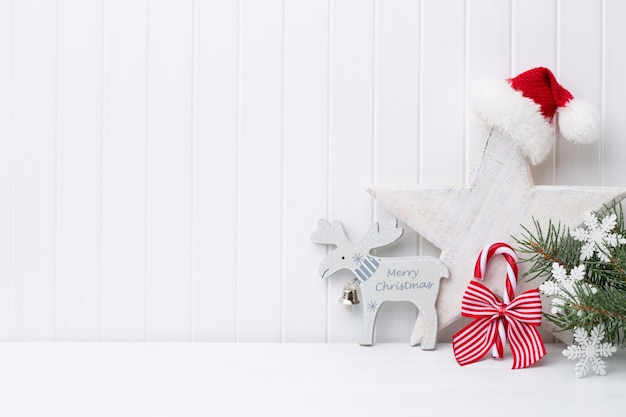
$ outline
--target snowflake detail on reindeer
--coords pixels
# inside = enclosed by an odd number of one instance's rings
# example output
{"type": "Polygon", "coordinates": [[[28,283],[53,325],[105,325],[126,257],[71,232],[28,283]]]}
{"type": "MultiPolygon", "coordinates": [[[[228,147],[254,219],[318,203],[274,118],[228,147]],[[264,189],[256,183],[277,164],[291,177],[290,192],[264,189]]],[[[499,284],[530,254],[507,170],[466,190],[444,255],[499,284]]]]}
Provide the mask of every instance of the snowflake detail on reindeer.
{"type": "Polygon", "coordinates": [[[353,257],[353,259],[354,263],[358,266],[360,266],[363,261],[363,256],[360,254],[355,254],[353,257]]]}
{"type": "Polygon", "coordinates": [[[369,311],[376,311],[379,307],[378,303],[376,301],[373,301],[369,302],[367,307],[369,311]]]}
{"type": "MultiPolygon", "coordinates": [[[[401,257],[378,257],[369,253],[374,249],[389,245],[399,239],[403,233],[403,229],[396,226],[398,221],[394,220],[380,232],[378,223],[373,224],[364,239],[356,244],[348,240],[341,222],[337,221],[331,224],[323,219],[318,222],[318,229],[312,236],[312,242],[333,245],[337,248],[328,254],[320,265],[319,272],[322,278],[328,277],[340,270],[350,270],[356,278],[347,284],[345,288],[350,288],[358,282],[366,308],[363,309],[363,329],[360,344],[365,346],[372,345],[376,318],[382,304],[388,301],[408,301],[417,307],[418,313],[424,316],[426,327],[421,346],[422,350],[432,350],[435,346],[438,327],[438,320],[435,305],[439,289],[440,279],[449,277],[448,269],[438,258],[423,256],[401,257]]],[[[413,347],[417,344],[420,336],[418,327],[415,325],[410,342],[413,347]]]]}

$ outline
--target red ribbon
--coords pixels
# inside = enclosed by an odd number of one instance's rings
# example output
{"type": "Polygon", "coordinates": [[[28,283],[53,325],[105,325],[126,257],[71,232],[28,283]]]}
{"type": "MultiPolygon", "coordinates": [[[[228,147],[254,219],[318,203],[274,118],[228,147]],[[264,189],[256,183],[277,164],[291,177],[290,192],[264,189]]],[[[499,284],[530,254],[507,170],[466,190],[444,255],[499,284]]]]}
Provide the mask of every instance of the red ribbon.
{"type": "Polygon", "coordinates": [[[453,347],[455,356],[459,364],[463,366],[480,360],[486,355],[495,343],[499,352],[503,350],[502,342],[497,334],[499,322],[502,321],[514,358],[513,369],[519,369],[532,365],[545,355],[546,350],[538,331],[536,327],[540,326],[542,316],[541,299],[537,288],[526,291],[515,298],[508,304],[503,304],[499,298],[487,287],[476,281],[471,281],[465,293],[462,302],[462,316],[476,319],[453,336],[453,347]]]}

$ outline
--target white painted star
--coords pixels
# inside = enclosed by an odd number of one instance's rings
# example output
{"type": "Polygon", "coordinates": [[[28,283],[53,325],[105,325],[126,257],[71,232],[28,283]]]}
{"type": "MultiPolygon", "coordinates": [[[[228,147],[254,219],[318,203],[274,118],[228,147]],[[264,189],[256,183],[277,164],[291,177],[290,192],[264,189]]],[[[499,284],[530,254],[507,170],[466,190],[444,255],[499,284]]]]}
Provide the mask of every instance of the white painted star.
{"type": "MultiPolygon", "coordinates": [[[[446,327],[461,317],[461,300],[469,282],[473,278],[474,264],[479,253],[486,245],[500,241],[508,243],[515,247],[514,236],[519,237],[522,225],[532,228],[532,218],[545,225],[549,219],[571,228],[581,225],[585,211],[596,211],[613,202],[626,199],[626,187],[534,186],[527,159],[505,138],[494,132],[486,141],[477,166],[468,185],[460,187],[396,186],[378,186],[367,191],[391,213],[441,250],[440,258],[450,270],[450,279],[442,282],[437,304],[440,327],[446,327]]],[[[506,274],[503,260],[494,259],[489,265],[484,283],[498,294],[502,294],[506,274]]],[[[517,294],[541,284],[537,279],[529,282],[520,282],[517,288],[517,294]]],[[[544,323],[545,328],[563,340],[563,335],[558,333],[551,323],[544,323]]],[[[520,277],[528,264],[520,263],[520,277]]]]}

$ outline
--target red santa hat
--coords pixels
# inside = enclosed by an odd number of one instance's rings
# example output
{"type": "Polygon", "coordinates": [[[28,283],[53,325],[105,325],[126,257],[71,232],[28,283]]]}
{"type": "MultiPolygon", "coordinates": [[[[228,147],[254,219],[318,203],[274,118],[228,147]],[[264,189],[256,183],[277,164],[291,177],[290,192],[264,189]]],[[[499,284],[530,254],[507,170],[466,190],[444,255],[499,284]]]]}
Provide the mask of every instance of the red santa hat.
{"type": "Polygon", "coordinates": [[[599,139],[601,132],[600,116],[594,106],[588,101],[574,97],[571,93],[560,85],[550,70],[546,68],[538,67],[527,71],[507,80],[493,79],[484,80],[476,85],[470,95],[470,101],[474,111],[490,127],[497,129],[503,134],[508,135],[519,149],[527,156],[531,164],[541,163],[549,153],[555,141],[556,131],[553,122],[556,116],[561,137],[576,143],[589,143],[599,139]]]}

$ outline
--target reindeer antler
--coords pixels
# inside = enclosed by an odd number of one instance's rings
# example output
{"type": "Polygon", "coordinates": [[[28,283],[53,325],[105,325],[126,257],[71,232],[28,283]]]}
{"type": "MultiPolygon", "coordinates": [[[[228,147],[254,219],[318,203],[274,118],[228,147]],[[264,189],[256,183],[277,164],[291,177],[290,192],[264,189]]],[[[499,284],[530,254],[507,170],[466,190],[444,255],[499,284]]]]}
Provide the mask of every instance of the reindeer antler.
{"type": "Polygon", "coordinates": [[[336,246],[340,246],[343,243],[347,242],[348,240],[341,222],[335,221],[332,225],[324,219],[320,219],[318,222],[318,230],[312,234],[311,238],[314,243],[327,244],[331,244],[336,246]]]}
{"type": "Polygon", "coordinates": [[[379,231],[379,224],[375,223],[372,225],[367,234],[363,239],[360,245],[368,249],[368,251],[388,245],[396,241],[402,236],[404,229],[397,227],[397,220],[394,219],[388,223],[382,231],[379,231]]]}

